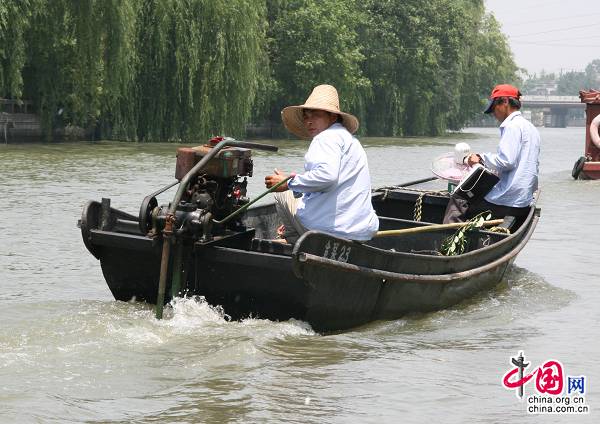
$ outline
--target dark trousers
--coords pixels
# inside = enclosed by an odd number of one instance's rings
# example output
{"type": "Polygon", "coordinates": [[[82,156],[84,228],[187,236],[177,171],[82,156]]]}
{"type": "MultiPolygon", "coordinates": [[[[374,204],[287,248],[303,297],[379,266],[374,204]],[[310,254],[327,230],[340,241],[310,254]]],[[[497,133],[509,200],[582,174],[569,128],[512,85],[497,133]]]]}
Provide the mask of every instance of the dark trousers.
{"type": "Polygon", "coordinates": [[[451,196],[444,215],[443,224],[447,223],[464,222],[485,211],[489,211],[492,215],[491,219],[501,219],[507,216],[514,216],[518,225],[524,221],[529,212],[530,208],[526,207],[519,208],[493,204],[484,199],[471,203],[465,200],[451,196]]]}

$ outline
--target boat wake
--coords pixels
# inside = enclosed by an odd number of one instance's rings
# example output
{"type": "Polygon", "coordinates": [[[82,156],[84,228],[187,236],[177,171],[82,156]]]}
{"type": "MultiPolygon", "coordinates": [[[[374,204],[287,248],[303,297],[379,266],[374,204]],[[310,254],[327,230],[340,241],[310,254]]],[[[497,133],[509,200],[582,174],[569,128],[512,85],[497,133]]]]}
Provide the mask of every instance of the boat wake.
{"type": "Polygon", "coordinates": [[[489,292],[483,292],[456,305],[447,309],[429,313],[418,313],[410,314],[399,320],[388,322],[380,322],[374,325],[366,326],[364,330],[379,333],[401,333],[405,335],[416,333],[443,331],[458,331],[462,328],[472,333],[478,329],[502,327],[515,329],[515,325],[519,327],[521,331],[529,331],[522,327],[524,318],[532,319],[536,316],[542,315],[566,307],[576,299],[576,294],[569,290],[555,286],[547,282],[543,277],[524,268],[513,265],[496,288],[489,292]]]}
{"type": "Polygon", "coordinates": [[[541,276],[524,268],[513,265],[496,290],[480,297],[485,299],[482,305],[510,308],[516,312],[541,313],[548,311],[552,311],[566,306],[577,297],[575,293],[569,290],[555,286],[549,283],[541,276]]]}
{"type": "Polygon", "coordinates": [[[279,322],[250,317],[240,321],[232,321],[230,316],[226,314],[221,306],[210,305],[203,296],[191,296],[174,298],[170,303],[171,308],[167,309],[164,321],[157,322],[178,332],[189,330],[196,331],[200,329],[217,332],[221,331],[226,328],[230,330],[260,334],[267,338],[300,335],[311,335],[316,334],[308,323],[293,319],[286,321],[279,322]]]}

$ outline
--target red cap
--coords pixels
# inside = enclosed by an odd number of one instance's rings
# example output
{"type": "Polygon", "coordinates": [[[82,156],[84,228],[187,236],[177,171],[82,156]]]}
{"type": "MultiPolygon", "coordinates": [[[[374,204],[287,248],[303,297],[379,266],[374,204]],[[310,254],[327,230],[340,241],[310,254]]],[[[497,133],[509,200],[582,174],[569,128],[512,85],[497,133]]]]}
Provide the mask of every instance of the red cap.
{"type": "Polygon", "coordinates": [[[484,112],[487,114],[492,112],[494,107],[494,100],[501,97],[509,97],[519,99],[522,95],[520,91],[515,87],[511,85],[507,84],[501,84],[494,87],[490,96],[488,103],[484,112]]]}
{"type": "Polygon", "coordinates": [[[494,99],[500,97],[512,97],[518,99],[521,95],[520,91],[515,87],[511,85],[507,84],[500,84],[493,88],[490,99],[494,99]]]}

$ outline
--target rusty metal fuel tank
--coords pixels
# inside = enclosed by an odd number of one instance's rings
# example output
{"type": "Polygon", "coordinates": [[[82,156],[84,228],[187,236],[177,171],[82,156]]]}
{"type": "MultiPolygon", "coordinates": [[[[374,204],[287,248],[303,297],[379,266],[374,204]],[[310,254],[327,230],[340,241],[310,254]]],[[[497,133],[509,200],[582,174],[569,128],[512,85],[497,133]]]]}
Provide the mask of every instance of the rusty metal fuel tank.
{"type": "MultiPolygon", "coordinates": [[[[252,176],[253,164],[251,157],[251,150],[246,148],[234,147],[229,147],[221,150],[215,157],[211,159],[206,167],[202,172],[208,176],[218,178],[234,178],[237,176],[252,176]]],[[[210,144],[193,147],[182,147],[177,149],[177,158],[175,175],[176,179],[181,180],[193,167],[197,163],[214,147],[210,144]]]]}

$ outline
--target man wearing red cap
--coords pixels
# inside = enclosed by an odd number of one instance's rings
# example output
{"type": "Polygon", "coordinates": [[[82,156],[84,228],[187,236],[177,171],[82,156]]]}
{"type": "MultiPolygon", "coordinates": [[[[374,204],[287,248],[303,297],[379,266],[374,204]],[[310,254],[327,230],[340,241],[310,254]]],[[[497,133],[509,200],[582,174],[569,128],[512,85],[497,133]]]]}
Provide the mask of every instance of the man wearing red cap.
{"type": "Polygon", "coordinates": [[[464,221],[484,211],[491,211],[493,218],[501,218],[505,216],[514,216],[521,222],[529,212],[529,207],[533,200],[533,196],[538,186],[540,135],[536,128],[521,115],[520,91],[516,87],[506,84],[500,84],[493,89],[484,113],[493,115],[500,123],[500,131],[501,137],[496,153],[472,154],[465,158],[465,163],[471,166],[478,163],[495,171],[500,179],[483,200],[477,201],[471,204],[451,197],[444,219],[445,223],[464,221]]]}

